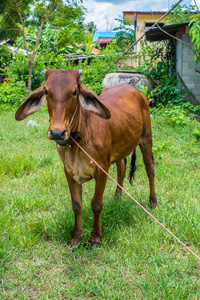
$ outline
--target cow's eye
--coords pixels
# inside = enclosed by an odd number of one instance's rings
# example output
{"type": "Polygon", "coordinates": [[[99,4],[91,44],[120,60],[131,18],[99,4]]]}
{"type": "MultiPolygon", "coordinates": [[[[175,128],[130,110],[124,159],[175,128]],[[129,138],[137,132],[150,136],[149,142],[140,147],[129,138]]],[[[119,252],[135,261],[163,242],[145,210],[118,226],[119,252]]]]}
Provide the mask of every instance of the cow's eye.
{"type": "Polygon", "coordinates": [[[77,91],[76,89],[73,93],[73,96],[76,96],[77,95],[77,91]]]}

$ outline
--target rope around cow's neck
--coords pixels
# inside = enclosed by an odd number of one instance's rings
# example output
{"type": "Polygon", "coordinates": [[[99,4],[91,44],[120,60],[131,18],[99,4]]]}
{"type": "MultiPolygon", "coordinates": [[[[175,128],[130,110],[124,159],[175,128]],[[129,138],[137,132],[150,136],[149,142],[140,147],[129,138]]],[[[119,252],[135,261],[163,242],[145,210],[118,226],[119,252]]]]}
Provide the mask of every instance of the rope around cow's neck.
{"type": "Polygon", "coordinates": [[[66,133],[70,127],[71,127],[75,117],[78,107],[79,103],[79,99],[77,97],[77,102],[75,110],[71,120],[68,126],[65,130],[66,133]]]}
{"type": "MultiPolygon", "coordinates": [[[[74,113],[73,114],[72,118],[68,126],[64,131],[65,132],[67,132],[72,125],[75,118],[76,113],[79,105],[79,100],[77,97],[77,102],[74,113]]],[[[51,130],[49,125],[48,131],[52,131],[51,130]]]]}
{"type": "Polygon", "coordinates": [[[95,160],[73,139],[70,135],[70,137],[77,146],[91,159],[90,164],[94,164],[93,163],[103,171],[119,188],[123,191],[138,205],[155,221],[163,228],[173,237],[186,249],[192,254],[200,261],[200,257],[196,254],[187,246],[179,239],[167,228],[159,221],[147,210],[136,200],[121,186],[119,185],[117,181],[112,178],[95,160]]]}

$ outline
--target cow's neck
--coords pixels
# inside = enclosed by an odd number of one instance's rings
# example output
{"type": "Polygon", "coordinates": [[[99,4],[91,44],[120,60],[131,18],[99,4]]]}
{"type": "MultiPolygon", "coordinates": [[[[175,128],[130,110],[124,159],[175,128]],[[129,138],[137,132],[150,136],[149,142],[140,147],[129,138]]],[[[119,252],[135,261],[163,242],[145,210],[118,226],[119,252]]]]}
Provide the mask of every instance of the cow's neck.
{"type": "MultiPolygon", "coordinates": [[[[94,174],[96,169],[95,165],[90,165],[87,156],[77,147],[72,145],[71,147],[65,147],[67,148],[56,146],[61,159],[65,167],[66,171],[77,183],[81,184],[89,180],[94,177],[94,174]]],[[[89,144],[89,139],[91,127],[90,116],[91,113],[87,111],[81,107],[77,124],[77,127],[73,128],[70,135],[74,136],[79,132],[83,139],[78,141],[82,146],[87,148],[89,144]]],[[[75,139],[79,139],[80,135],[77,135],[75,139]]]]}

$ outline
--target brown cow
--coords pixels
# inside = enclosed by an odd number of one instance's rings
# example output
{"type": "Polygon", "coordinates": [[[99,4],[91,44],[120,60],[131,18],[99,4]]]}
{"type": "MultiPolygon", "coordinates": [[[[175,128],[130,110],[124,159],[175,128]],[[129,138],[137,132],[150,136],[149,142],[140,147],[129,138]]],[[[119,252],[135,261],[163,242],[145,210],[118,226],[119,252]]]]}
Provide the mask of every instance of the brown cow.
{"type": "MultiPolygon", "coordinates": [[[[89,159],[70,138],[70,134],[88,153],[95,160],[107,171],[112,163],[116,162],[118,183],[122,186],[125,173],[125,157],[134,151],[137,145],[140,146],[150,185],[150,207],[156,207],[157,203],[154,185],[154,160],[152,152],[152,140],[149,107],[148,102],[144,95],[131,86],[124,84],[104,89],[102,93],[99,97],[91,90],[83,85],[79,80],[80,76],[80,70],[56,70],[48,70],[46,73],[46,82],[40,87],[33,91],[20,107],[16,111],[15,118],[19,121],[24,119],[35,112],[43,105],[46,97],[49,112],[50,122],[48,133],[48,138],[56,141],[58,152],[63,163],[66,176],[69,186],[75,218],[75,225],[74,234],[70,244],[72,246],[78,244],[82,236],[82,184],[90,179],[94,178],[96,182],[95,191],[91,204],[94,215],[94,226],[90,242],[91,246],[96,246],[100,245],[102,236],[100,222],[100,215],[102,208],[102,201],[107,177],[95,164],[91,164],[89,159]]],[[[120,188],[116,188],[116,193],[121,192],[120,188]]]]}

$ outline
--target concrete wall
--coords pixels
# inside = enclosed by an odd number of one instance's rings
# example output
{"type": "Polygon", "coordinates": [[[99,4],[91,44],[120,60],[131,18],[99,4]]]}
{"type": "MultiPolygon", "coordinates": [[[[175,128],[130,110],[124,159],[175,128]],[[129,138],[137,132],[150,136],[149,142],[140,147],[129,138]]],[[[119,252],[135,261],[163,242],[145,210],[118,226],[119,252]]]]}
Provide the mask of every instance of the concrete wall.
{"type": "MultiPolygon", "coordinates": [[[[191,91],[192,95],[191,94],[187,95],[185,100],[190,102],[194,104],[196,104],[200,103],[200,73],[195,72],[195,69],[200,69],[200,63],[196,64],[194,60],[194,52],[188,47],[184,44],[179,41],[177,41],[176,50],[176,68],[182,79],[187,88],[191,91]]],[[[186,33],[182,35],[182,41],[188,44],[192,47],[191,39],[189,35],[189,29],[187,26],[186,31],[186,33]]]]}

